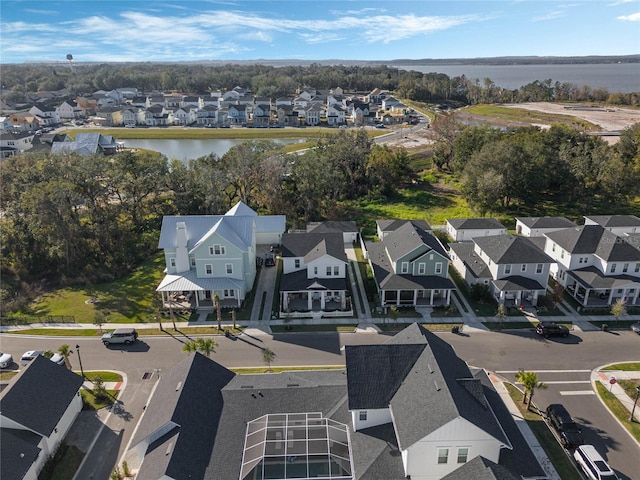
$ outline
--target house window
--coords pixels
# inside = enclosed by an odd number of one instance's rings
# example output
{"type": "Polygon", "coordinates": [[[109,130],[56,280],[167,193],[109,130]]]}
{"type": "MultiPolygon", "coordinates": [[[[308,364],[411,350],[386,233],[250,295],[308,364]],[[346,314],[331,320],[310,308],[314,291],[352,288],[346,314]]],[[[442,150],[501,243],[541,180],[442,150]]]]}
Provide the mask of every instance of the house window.
{"type": "Polygon", "coordinates": [[[437,463],[440,464],[447,464],[448,462],[448,457],[449,449],[447,448],[439,448],[438,451],[438,456],[437,463]]]}
{"type": "Polygon", "coordinates": [[[543,264],[537,264],[536,267],[536,272],[537,274],[541,274],[543,271],[543,264]]]}
{"type": "Polygon", "coordinates": [[[434,256],[432,252],[429,256],[429,260],[433,260],[434,258],[434,256]]]}
{"type": "Polygon", "coordinates": [[[195,267],[196,265],[196,261],[194,257],[190,258],[190,263],[192,267],[195,267]]]}
{"type": "Polygon", "coordinates": [[[233,274],[233,265],[231,264],[225,264],[226,272],[228,275],[233,274]]]}
{"type": "Polygon", "coordinates": [[[458,448],[457,457],[457,463],[459,464],[466,463],[468,458],[469,448],[465,447],[463,448],[458,448]]]}
{"type": "Polygon", "coordinates": [[[552,243],[552,252],[555,252],[556,250],[556,244],[554,243],[552,243]]]}
{"type": "Polygon", "coordinates": [[[425,263],[419,263],[418,266],[418,272],[420,275],[424,275],[426,271],[426,267],[425,263]]]}
{"type": "Polygon", "coordinates": [[[367,421],[367,411],[360,411],[359,414],[359,421],[367,421]]]}
{"type": "Polygon", "coordinates": [[[223,292],[224,297],[235,297],[235,290],[231,289],[229,290],[225,289],[223,292]]]}
{"type": "Polygon", "coordinates": [[[294,262],[294,268],[299,269],[301,265],[301,260],[299,259],[295,259],[294,262]]]}
{"type": "Polygon", "coordinates": [[[326,274],[327,276],[331,276],[332,270],[331,266],[327,266],[326,269],[326,274]]]}
{"type": "Polygon", "coordinates": [[[565,255],[565,251],[562,249],[560,253],[560,258],[563,259],[565,255]]]}
{"type": "Polygon", "coordinates": [[[623,266],[622,272],[624,273],[628,272],[629,264],[630,263],[625,263],[623,266]]]}
{"type": "Polygon", "coordinates": [[[213,271],[212,270],[212,265],[210,264],[206,264],[205,267],[205,273],[208,275],[212,275],[213,271]]]}
{"type": "Polygon", "coordinates": [[[527,265],[526,264],[522,264],[521,267],[521,272],[526,272],[527,269],[527,265]]]}
{"type": "Polygon", "coordinates": [[[442,264],[441,262],[437,262],[435,265],[435,274],[441,274],[442,272],[442,264]]]}
{"type": "Polygon", "coordinates": [[[175,267],[176,265],[176,259],[174,258],[170,258],[169,262],[171,267],[175,267]]]}
{"type": "Polygon", "coordinates": [[[225,255],[226,251],[225,247],[221,245],[214,245],[209,247],[209,254],[212,255],[225,255]]]}
{"type": "Polygon", "coordinates": [[[334,276],[338,276],[339,274],[339,266],[334,266],[333,269],[333,274],[334,276]]]}
{"type": "Polygon", "coordinates": [[[504,269],[504,273],[506,274],[510,274],[511,272],[511,266],[512,265],[508,264],[506,265],[505,265],[504,269]]]}
{"type": "Polygon", "coordinates": [[[640,273],[640,263],[636,263],[634,272],[636,273],[640,273]]]}
{"type": "Polygon", "coordinates": [[[318,274],[318,267],[316,266],[314,266],[313,271],[314,275],[317,276],[318,274]]]}
{"type": "Polygon", "coordinates": [[[611,264],[610,271],[610,273],[615,273],[616,269],[616,264],[614,263],[615,264],[611,264]]]}
{"type": "Polygon", "coordinates": [[[403,274],[407,274],[409,270],[409,263],[407,262],[402,262],[401,267],[401,273],[403,274]]]}

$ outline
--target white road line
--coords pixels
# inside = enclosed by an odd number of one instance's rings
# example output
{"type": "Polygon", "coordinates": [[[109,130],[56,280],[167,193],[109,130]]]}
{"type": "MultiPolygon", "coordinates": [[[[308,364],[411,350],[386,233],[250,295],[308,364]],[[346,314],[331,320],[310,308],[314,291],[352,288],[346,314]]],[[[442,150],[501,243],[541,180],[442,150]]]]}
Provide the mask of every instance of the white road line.
{"type": "Polygon", "coordinates": [[[576,390],[577,391],[559,391],[560,395],[566,396],[575,395],[595,395],[595,392],[591,390],[584,391],[580,391],[576,390]]]}
{"type": "MultiPolygon", "coordinates": [[[[582,381],[583,380],[569,381],[548,381],[540,380],[544,383],[548,385],[555,384],[590,384],[591,382],[590,380],[586,380],[582,381]]],[[[520,382],[516,382],[517,384],[521,384],[520,382]]]]}
{"type": "MultiPolygon", "coordinates": [[[[533,370],[537,373],[589,373],[592,371],[590,370],[533,370]]],[[[513,373],[514,374],[519,372],[521,370],[512,370],[510,371],[497,371],[494,373],[503,374],[509,374],[513,373]]]]}

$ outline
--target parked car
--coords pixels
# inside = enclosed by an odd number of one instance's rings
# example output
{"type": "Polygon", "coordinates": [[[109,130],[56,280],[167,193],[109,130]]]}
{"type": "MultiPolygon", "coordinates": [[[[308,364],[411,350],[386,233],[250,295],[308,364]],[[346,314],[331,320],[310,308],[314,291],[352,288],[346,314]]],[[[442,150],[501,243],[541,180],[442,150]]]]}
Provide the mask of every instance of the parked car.
{"type": "Polygon", "coordinates": [[[266,258],[264,264],[266,266],[275,266],[275,260],[273,256],[270,256],[266,258]]]}
{"type": "Polygon", "coordinates": [[[137,340],[138,336],[138,332],[133,328],[121,328],[113,331],[105,333],[101,338],[101,339],[105,346],[112,344],[122,344],[129,345],[133,343],[137,340]]]}
{"type": "Polygon", "coordinates": [[[38,350],[34,350],[32,351],[28,351],[23,354],[21,358],[21,362],[22,366],[25,366],[35,358],[40,355],[43,355],[44,351],[38,350]]]}
{"type": "Polygon", "coordinates": [[[619,478],[603,458],[598,452],[593,445],[581,445],[574,452],[574,458],[576,462],[584,472],[587,477],[592,480],[619,480],[619,478]]]}
{"type": "Polygon", "coordinates": [[[567,337],[569,334],[569,330],[566,326],[554,323],[555,322],[540,322],[536,328],[536,333],[546,338],[553,336],[558,336],[567,337]]]}
{"type": "Polygon", "coordinates": [[[59,365],[65,365],[65,357],[58,353],[54,353],[51,357],[50,360],[55,363],[59,365]]]}
{"type": "Polygon", "coordinates": [[[0,352],[0,369],[2,369],[7,368],[13,364],[13,358],[11,354],[0,352]]]}
{"type": "Polygon", "coordinates": [[[630,327],[631,331],[632,331],[635,333],[640,335],[640,322],[635,322],[637,323],[633,323],[630,327]]]}
{"type": "Polygon", "coordinates": [[[562,404],[550,404],[547,408],[546,413],[548,421],[558,433],[562,445],[566,448],[576,448],[584,443],[581,430],[566,409],[562,404]]]}

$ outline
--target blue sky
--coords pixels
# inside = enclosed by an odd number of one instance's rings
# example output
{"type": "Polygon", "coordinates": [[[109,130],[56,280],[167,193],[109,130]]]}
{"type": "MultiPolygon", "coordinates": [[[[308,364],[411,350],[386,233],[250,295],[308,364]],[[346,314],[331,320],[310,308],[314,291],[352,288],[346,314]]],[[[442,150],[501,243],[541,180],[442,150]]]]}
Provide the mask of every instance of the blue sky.
{"type": "Polygon", "coordinates": [[[544,56],[623,55],[640,53],[640,0],[499,0],[495,1],[361,0],[198,1],[188,0],[159,1],[122,0],[0,0],[0,63],[19,63],[30,61],[65,61],[67,54],[72,54],[75,62],[172,61],[281,59],[316,60],[330,59],[353,60],[381,60],[435,58],[465,58],[532,55],[544,56]]]}

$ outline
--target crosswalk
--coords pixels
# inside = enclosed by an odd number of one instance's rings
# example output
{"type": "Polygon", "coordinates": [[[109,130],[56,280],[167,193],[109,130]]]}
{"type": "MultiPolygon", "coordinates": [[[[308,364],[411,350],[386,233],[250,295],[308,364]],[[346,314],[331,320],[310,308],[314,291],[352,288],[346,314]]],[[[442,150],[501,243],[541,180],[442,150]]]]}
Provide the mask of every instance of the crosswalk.
{"type": "MultiPolygon", "coordinates": [[[[565,389],[559,390],[558,394],[562,396],[578,396],[595,395],[594,390],[590,387],[591,382],[590,378],[591,370],[581,369],[576,369],[572,370],[534,370],[538,376],[538,380],[548,386],[566,386],[565,389]],[[580,385],[589,386],[572,390],[570,386],[581,386],[580,385]]],[[[501,370],[494,373],[513,379],[520,370],[501,370]]]]}

